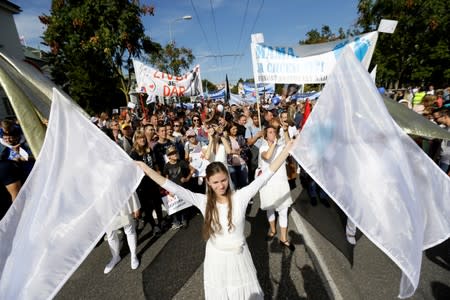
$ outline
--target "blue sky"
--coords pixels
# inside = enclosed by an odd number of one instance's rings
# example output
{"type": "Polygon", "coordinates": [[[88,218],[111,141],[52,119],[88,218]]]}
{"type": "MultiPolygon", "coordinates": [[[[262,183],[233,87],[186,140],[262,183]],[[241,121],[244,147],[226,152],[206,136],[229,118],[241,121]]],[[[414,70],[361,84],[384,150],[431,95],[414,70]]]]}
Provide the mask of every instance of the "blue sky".
{"type": "MultiPolygon", "coordinates": [[[[322,25],[328,25],[335,34],[340,26],[346,30],[352,26],[357,20],[357,0],[205,0],[141,0],[141,3],[155,6],[155,16],[147,16],[143,18],[146,33],[155,41],[164,45],[170,41],[169,27],[171,28],[172,36],[177,46],[192,49],[196,59],[194,64],[200,64],[202,79],[207,79],[215,83],[224,83],[226,73],[231,83],[235,83],[240,78],[253,78],[250,48],[250,34],[259,32],[264,34],[266,44],[276,46],[287,46],[295,44],[306,37],[305,33],[312,29],[321,29],[322,25]],[[207,57],[213,55],[230,55],[238,54],[243,55],[238,57],[207,57]],[[188,15],[192,16],[191,20],[174,20],[188,15]]],[[[15,16],[17,28],[20,36],[24,36],[28,46],[38,47],[42,33],[45,29],[37,17],[42,14],[49,14],[51,0],[9,0],[22,8],[22,13],[15,16]]]]}

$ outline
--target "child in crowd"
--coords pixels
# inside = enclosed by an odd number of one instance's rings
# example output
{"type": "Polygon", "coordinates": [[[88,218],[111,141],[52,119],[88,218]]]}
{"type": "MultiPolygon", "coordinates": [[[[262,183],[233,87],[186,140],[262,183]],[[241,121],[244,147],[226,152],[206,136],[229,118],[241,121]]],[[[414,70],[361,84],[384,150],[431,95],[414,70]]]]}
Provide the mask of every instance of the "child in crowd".
{"type": "MultiPolygon", "coordinates": [[[[170,180],[181,186],[186,187],[189,181],[196,170],[185,161],[178,159],[178,154],[177,150],[175,146],[171,146],[167,149],[166,153],[168,160],[164,167],[163,171],[163,175],[170,180]]],[[[187,227],[186,212],[182,210],[172,215],[172,229],[177,229],[181,227],[187,227]]]]}

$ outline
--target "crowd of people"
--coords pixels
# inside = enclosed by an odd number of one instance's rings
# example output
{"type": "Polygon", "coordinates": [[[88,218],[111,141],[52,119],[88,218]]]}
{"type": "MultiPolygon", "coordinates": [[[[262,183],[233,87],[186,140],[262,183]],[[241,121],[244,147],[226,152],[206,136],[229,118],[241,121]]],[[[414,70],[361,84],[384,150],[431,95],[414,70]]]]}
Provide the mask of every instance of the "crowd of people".
{"type": "MultiPolygon", "coordinates": [[[[449,117],[450,103],[450,87],[435,90],[434,85],[429,85],[428,88],[422,87],[417,87],[412,89],[400,90],[393,94],[393,98],[426,118],[435,124],[449,131],[450,131],[449,117]]],[[[446,140],[429,139],[425,138],[414,137],[415,140],[422,148],[439,166],[445,173],[449,174],[450,156],[450,141],[446,140]]]]}
{"type": "MultiPolygon", "coordinates": [[[[288,211],[293,202],[289,192],[295,188],[297,177],[308,193],[312,206],[320,204],[330,207],[329,198],[286,152],[293,140],[298,136],[316,100],[294,101],[283,98],[280,103],[262,103],[260,107],[256,105],[240,105],[209,101],[196,104],[191,110],[180,104],[166,105],[158,103],[145,110],[139,115],[130,109],[111,116],[105,112],[90,119],[135,161],[148,176],[144,177],[115,222],[108,229],[105,236],[111,251],[112,257],[103,272],[108,274],[120,260],[120,248],[118,230],[123,227],[131,254],[131,269],[137,269],[140,263],[136,254],[137,233],[148,223],[154,236],[158,236],[169,230],[176,230],[187,227],[193,214],[200,213],[205,217],[203,232],[204,238],[208,241],[205,262],[205,292],[213,297],[226,295],[227,291],[218,288],[218,282],[227,282],[228,278],[215,278],[214,271],[223,254],[230,252],[245,256],[245,262],[234,260],[229,264],[248,264],[251,259],[243,235],[242,222],[247,204],[252,204],[254,196],[259,192],[261,209],[266,210],[269,230],[265,238],[270,241],[276,236],[279,228],[279,242],[281,247],[295,252],[295,247],[288,239],[288,211]],[[167,195],[176,195],[192,202],[195,208],[182,210],[168,216],[164,214],[162,198],[167,195]]],[[[0,127],[1,155],[0,167],[1,183],[1,218],[17,195],[33,166],[34,158],[24,139],[19,123],[11,120],[3,120],[0,127]]],[[[435,91],[431,85],[428,91],[418,88],[409,93],[398,91],[393,98],[450,132],[450,88],[435,91]]],[[[414,137],[416,141],[444,172],[450,176],[450,141],[414,137]]],[[[250,282],[246,292],[262,295],[252,267],[247,267],[246,274],[241,274],[243,282],[250,282]]],[[[353,244],[356,227],[347,226],[347,239],[353,244]]],[[[243,292],[234,289],[233,293],[243,292]]]]}

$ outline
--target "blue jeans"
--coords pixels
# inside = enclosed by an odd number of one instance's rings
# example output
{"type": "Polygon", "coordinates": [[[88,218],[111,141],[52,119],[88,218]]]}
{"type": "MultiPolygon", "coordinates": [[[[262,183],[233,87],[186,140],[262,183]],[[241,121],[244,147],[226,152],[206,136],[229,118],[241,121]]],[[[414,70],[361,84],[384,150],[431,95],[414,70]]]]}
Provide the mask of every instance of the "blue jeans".
{"type": "Polygon", "coordinates": [[[247,167],[244,163],[243,165],[235,166],[228,166],[228,169],[230,173],[230,176],[236,190],[237,190],[247,185],[248,181],[248,171],[247,167]]]}
{"type": "Polygon", "coordinates": [[[447,174],[449,170],[449,167],[450,165],[443,162],[439,162],[439,167],[447,174]]]}
{"type": "Polygon", "coordinates": [[[331,199],[315,181],[311,179],[311,181],[308,187],[308,192],[309,196],[314,198],[318,195],[320,199],[331,200],[331,199]]]}

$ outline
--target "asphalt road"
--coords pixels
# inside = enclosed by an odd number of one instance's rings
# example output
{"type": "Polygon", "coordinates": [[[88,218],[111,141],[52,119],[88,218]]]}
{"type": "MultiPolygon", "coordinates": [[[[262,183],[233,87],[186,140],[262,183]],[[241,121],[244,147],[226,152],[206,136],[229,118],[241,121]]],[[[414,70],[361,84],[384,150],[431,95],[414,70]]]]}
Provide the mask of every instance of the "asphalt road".
{"type": "MultiPolygon", "coordinates": [[[[63,299],[203,299],[203,274],[202,265],[205,244],[201,237],[202,216],[194,214],[187,229],[169,230],[158,238],[150,234],[150,228],[148,224],[139,235],[138,244],[138,255],[141,260],[141,266],[136,270],[130,270],[130,256],[125,242],[121,252],[122,260],[108,275],[103,275],[103,268],[110,258],[110,254],[107,243],[103,241],[96,247],[60,291],[56,298],[63,299]]],[[[277,238],[268,243],[265,239],[268,228],[265,212],[258,209],[259,198],[249,209],[246,225],[246,232],[247,240],[257,271],[259,280],[265,294],[265,299],[330,299],[326,288],[306,251],[302,236],[291,219],[289,234],[291,240],[297,248],[293,253],[286,249],[282,249],[277,238]]]]}
{"type": "MultiPolygon", "coordinates": [[[[302,192],[297,198],[293,208],[301,217],[301,222],[308,233],[307,244],[312,247],[308,252],[319,267],[322,274],[332,291],[333,298],[338,299],[398,299],[401,271],[391,260],[368,239],[359,232],[356,246],[352,246],[346,242],[345,235],[346,217],[337,206],[332,203],[330,209],[320,204],[315,207],[311,206],[306,192],[302,192]]],[[[450,299],[450,239],[424,252],[419,285],[414,295],[408,299],[450,299]]]]}
{"type": "MultiPolygon", "coordinates": [[[[314,207],[310,205],[308,197],[301,187],[297,187],[293,192],[295,203],[290,214],[289,235],[297,249],[292,253],[280,247],[277,238],[270,243],[263,240],[268,228],[264,212],[258,209],[259,198],[249,210],[246,227],[247,241],[258,273],[258,277],[267,299],[397,299],[401,274],[399,268],[383,253],[365,237],[359,234],[356,246],[352,246],[346,242],[344,229],[346,218],[332,202],[329,208],[321,204],[314,207]]],[[[142,265],[136,270],[130,270],[130,258],[126,242],[122,249],[122,260],[110,274],[104,275],[102,270],[111,257],[106,242],[101,242],[92,252],[57,295],[56,299],[203,299],[203,278],[202,264],[204,253],[204,243],[201,238],[201,215],[195,215],[191,220],[188,228],[175,231],[168,231],[158,238],[149,233],[151,227],[147,226],[139,233],[138,250],[142,265]]],[[[424,252],[419,288],[411,299],[450,299],[450,239],[443,243],[424,252]]]]}

